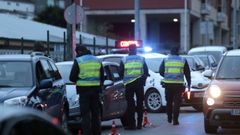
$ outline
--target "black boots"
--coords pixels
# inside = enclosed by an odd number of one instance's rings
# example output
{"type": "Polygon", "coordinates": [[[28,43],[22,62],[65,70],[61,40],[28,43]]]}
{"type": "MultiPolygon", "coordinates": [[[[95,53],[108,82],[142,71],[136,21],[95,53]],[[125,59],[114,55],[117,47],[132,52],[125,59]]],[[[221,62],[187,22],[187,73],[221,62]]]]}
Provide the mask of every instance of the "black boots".
{"type": "Polygon", "coordinates": [[[168,123],[172,123],[172,116],[168,116],[168,123]]]}
{"type": "Polygon", "coordinates": [[[179,124],[178,120],[174,120],[173,123],[173,125],[179,125],[179,124]]]}

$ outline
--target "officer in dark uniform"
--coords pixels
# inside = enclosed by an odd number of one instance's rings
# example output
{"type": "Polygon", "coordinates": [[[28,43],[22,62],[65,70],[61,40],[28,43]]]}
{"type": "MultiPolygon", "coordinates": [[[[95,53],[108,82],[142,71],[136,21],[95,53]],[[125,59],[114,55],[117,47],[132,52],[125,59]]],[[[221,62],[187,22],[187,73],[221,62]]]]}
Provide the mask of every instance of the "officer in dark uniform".
{"type": "Polygon", "coordinates": [[[137,128],[137,129],[141,129],[142,127],[143,115],[143,111],[144,91],[144,87],[146,79],[148,75],[148,68],[143,57],[136,55],[137,51],[136,46],[137,45],[133,44],[129,46],[129,56],[124,57],[121,62],[120,65],[120,73],[123,78],[124,83],[126,87],[126,97],[128,105],[127,110],[124,117],[122,121],[125,129],[133,130],[137,128]],[[135,108],[134,93],[136,94],[137,105],[135,108]],[[135,114],[135,109],[136,107],[137,117],[137,125],[136,127],[135,114]]]}
{"type": "Polygon", "coordinates": [[[183,93],[185,89],[184,80],[184,74],[188,84],[188,89],[190,89],[191,81],[190,71],[189,66],[185,58],[180,57],[178,53],[179,49],[179,47],[175,46],[173,46],[171,50],[171,54],[166,58],[165,58],[160,66],[160,70],[159,72],[164,78],[162,82],[163,87],[165,87],[165,93],[167,104],[167,110],[168,122],[171,123],[173,117],[173,125],[179,125],[179,121],[178,120],[181,102],[181,97],[182,91],[183,93]]]}
{"type": "Polygon", "coordinates": [[[103,67],[99,59],[92,55],[91,53],[86,47],[82,46],[77,46],[75,50],[77,54],[77,56],[72,67],[72,68],[69,79],[73,82],[77,83],[76,84],[77,93],[79,94],[80,108],[80,110],[82,118],[82,126],[83,134],[86,135],[100,135],[101,133],[100,126],[101,128],[100,111],[100,99],[99,97],[103,83],[104,79],[104,72],[103,67]]]}

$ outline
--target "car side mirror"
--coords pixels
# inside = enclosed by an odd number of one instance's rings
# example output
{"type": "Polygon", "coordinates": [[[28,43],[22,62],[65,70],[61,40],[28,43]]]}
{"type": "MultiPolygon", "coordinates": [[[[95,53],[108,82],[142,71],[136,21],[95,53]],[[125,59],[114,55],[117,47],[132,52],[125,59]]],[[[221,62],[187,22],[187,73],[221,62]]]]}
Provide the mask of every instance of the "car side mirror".
{"type": "Polygon", "coordinates": [[[114,83],[112,80],[105,80],[104,83],[104,87],[112,86],[114,83]]]}
{"type": "Polygon", "coordinates": [[[212,78],[213,74],[213,71],[211,70],[205,70],[203,73],[204,76],[208,78],[212,78]]]}
{"type": "Polygon", "coordinates": [[[44,89],[51,88],[53,84],[53,83],[52,79],[43,79],[45,80],[41,80],[39,85],[39,89],[44,89]]]}

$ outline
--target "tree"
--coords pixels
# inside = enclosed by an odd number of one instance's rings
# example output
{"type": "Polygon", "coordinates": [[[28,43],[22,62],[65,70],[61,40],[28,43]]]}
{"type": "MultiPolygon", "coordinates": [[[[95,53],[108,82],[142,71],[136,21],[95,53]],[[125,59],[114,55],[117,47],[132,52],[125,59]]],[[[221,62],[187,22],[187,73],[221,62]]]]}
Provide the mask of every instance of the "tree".
{"type": "Polygon", "coordinates": [[[62,27],[66,27],[66,22],[64,18],[64,10],[56,6],[51,6],[49,7],[48,7],[44,10],[38,14],[37,15],[34,19],[36,21],[44,23],[53,25],[62,27]]]}

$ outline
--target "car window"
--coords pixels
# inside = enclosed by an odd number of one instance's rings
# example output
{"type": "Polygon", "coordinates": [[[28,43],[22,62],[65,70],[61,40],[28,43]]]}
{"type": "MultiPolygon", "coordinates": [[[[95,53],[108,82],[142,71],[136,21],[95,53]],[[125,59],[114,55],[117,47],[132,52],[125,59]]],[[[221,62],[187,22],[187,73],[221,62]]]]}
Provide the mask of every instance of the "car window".
{"type": "Polygon", "coordinates": [[[110,68],[107,64],[105,67],[104,65],[104,76],[105,80],[112,80],[113,82],[113,78],[111,74],[110,68]]]}
{"type": "Polygon", "coordinates": [[[33,79],[32,64],[29,62],[21,62],[10,61],[6,62],[0,62],[0,86],[17,87],[29,87],[33,86],[33,79]]]}
{"type": "Polygon", "coordinates": [[[63,65],[57,65],[58,68],[60,73],[61,73],[62,78],[64,79],[65,83],[72,83],[69,79],[70,71],[71,73],[72,64],[65,64],[63,65]]]}
{"type": "Polygon", "coordinates": [[[217,65],[217,63],[213,56],[210,55],[209,57],[209,61],[211,65],[211,66],[216,67],[217,65]]]}
{"type": "Polygon", "coordinates": [[[185,57],[191,70],[195,70],[194,71],[198,68],[196,68],[196,64],[193,58],[191,57],[185,57]]]}
{"type": "Polygon", "coordinates": [[[224,57],[223,61],[222,61],[216,76],[217,79],[240,79],[240,57],[236,56],[226,56],[228,57],[224,57]]]}
{"type": "Polygon", "coordinates": [[[59,72],[57,67],[56,66],[52,61],[48,61],[50,64],[53,70],[54,79],[57,80],[61,79],[61,76],[59,72]]]}
{"type": "Polygon", "coordinates": [[[114,81],[118,81],[121,80],[119,72],[118,66],[112,65],[108,66],[110,67],[110,70],[113,77],[114,81]]]}
{"type": "Polygon", "coordinates": [[[52,68],[49,64],[47,60],[40,60],[41,64],[42,64],[43,70],[45,74],[47,79],[54,78],[53,72],[54,74],[54,72],[52,68]]]}
{"type": "Polygon", "coordinates": [[[207,67],[210,67],[208,56],[207,55],[205,56],[197,56],[205,63],[203,64],[207,67]]]}
{"type": "Polygon", "coordinates": [[[106,57],[108,58],[104,58],[103,61],[106,61],[120,63],[122,58],[123,57],[106,57]]]}
{"type": "Polygon", "coordinates": [[[222,52],[218,51],[205,51],[203,52],[192,52],[189,54],[194,55],[202,55],[200,54],[208,55],[212,55],[214,57],[217,62],[217,64],[220,60],[222,56],[222,52]]]}

